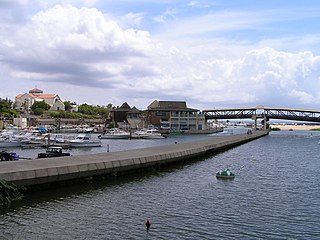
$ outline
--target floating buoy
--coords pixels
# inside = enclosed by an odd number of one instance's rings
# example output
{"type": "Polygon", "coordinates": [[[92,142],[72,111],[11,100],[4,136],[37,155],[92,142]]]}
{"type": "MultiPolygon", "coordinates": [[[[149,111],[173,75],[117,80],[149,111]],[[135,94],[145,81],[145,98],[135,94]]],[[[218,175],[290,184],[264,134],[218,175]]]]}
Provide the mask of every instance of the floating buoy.
{"type": "Polygon", "coordinates": [[[216,177],[222,179],[233,179],[235,176],[235,174],[230,171],[230,170],[226,168],[227,169],[221,170],[220,171],[216,173],[216,177]]]}

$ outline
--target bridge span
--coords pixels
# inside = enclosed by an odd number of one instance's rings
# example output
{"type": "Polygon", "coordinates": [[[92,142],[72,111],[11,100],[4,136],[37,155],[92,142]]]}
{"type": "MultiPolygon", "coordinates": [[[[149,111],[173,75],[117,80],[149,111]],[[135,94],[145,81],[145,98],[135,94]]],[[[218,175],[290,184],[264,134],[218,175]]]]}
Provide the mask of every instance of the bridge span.
{"type": "Polygon", "coordinates": [[[281,119],[295,121],[318,122],[320,123],[320,110],[311,110],[288,108],[274,108],[261,106],[257,106],[259,107],[245,108],[213,109],[209,110],[205,110],[201,111],[206,115],[206,119],[213,119],[217,120],[222,119],[243,119],[247,118],[255,120],[255,121],[260,118],[264,119],[265,123],[271,119],[281,119]]]}

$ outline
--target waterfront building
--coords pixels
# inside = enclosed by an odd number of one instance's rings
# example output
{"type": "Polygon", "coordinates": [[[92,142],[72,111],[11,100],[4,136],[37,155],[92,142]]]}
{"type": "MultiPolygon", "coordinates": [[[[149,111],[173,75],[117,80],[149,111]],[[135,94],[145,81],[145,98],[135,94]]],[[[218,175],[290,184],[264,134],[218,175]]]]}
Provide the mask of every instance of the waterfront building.
{"type": "Polygon", "coordinates": [[[143,128],[143,122],[142,111],[138,110],[136,107],[132,107],[130,111],[127,112],[127,120],[130,126],[130,128],[134,129],[139,128],[143,128]]]}
{"type": "Polygon", "coordinates": [[[112,120],[112,121],[114,127],[123,128],[128,128],[127,114],[131,109],[131,108],[127,102],[125,102],[119,107],[113,108],[110,112],[112,120]]]}
{"type": "Polygon", "coordinates": [[[147,114],[148,122],[155,127],[162,130],[202,130],[206,129],[206,123],[205,116],[199,113],[199,109],[188,108],[185,101],[161,101],[155,100],[148,106],[147,110],[147,114]]]}
{"type": "Polygon", "coordinates": [[[44,94],[43,91],[37,88],[36,88],[29,90],[29,93],[19,94],[15,97],[15,109],[26,112],[29,112],[30,108],[35,102],[39,101],[43,101],[49,105],[50,105],[50,109],[48,110],[54,110],[56,111],[61,110],[65,110],[65,106],[58,94],[44,94]]]}
{"type": "Polygon", "coordinates": [[[142,111],[138,110],[135,106],[131,108],[127,102],[124,102],[120,107],[114,108],[110,111],[111,119],[112,117],[112,122],[114,126],[123,129],[130,129],[143,128],[144,126],[142,114],[142,111]]]}

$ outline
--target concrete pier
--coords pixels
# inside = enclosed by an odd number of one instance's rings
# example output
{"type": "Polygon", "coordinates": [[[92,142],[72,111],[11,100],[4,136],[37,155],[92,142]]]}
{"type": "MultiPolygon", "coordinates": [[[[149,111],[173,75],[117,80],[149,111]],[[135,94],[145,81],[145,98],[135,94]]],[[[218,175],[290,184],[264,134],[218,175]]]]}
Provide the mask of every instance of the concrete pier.
{"type": "Polygon", "coordinates": [[[74,180],[85,178],[118,173],[118,172],[135,171],[154,166],[161,165],[184,160],[212,153],[239,145],[267,135],[268,131],[254,131],[252,135],[243,134],[221,137],[212,137],[211,139],[194,142],[187,142],[149,148],[139,149],[117,152],[111,152],[88,155],[41,159],[27,160],[7,162],[0,162],[0,178],[18,185],[19,186],[34,186],[44,184],[74,180]]]}

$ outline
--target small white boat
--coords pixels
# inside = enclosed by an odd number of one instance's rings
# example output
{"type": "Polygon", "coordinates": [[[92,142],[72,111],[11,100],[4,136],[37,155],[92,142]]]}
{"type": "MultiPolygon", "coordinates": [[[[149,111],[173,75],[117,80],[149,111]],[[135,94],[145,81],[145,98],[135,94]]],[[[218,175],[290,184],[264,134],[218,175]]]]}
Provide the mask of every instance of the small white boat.
{"type": "Polygon", "coordinates": [[[0,137],[0,148],[15,147],[19,147],[21,146],[21,142],[18,138],[17,140],[14,135],[5,135],[0,137]]]}
{"type": "Polygon", "coordinates": [[[56,143],[65,143],[66,141],[66,140],[64,136],[65,135],[59,134],[51,134],[50,137],[50,141],[56,143]]]}
{"type": "Polygon", "coordinates": [[[90,135],[88,134],[78,134],[75,139],[69,141],[70,147],[101,147],[101,141],[99,140],[92,140],[90,135]]]}
{"type": "Polygon", "coordinates": [[[156,129],[141,129],[143,130],[136,131],[134,134],[139,137],[145,139],[161,139],[166,138],[156,129]]]}
{"type": "Polygon", "coordinates": [[[111,129],[103,134],[99,136],[99,138],[104,139],[128,139],[130,137],[130,133],[119,129],[118,128],[114,128],[112,129],[111,129]]]}
{"type": "Polygon", "coordinates": [[[41,133],[40,131],[35,130],[33,131],[24,133],[15,137],[17,138],[23,143],[38,142],[44,142],[44,138],[46,135],[41,133]]]}
{"type": "Polygon", "coordinates": [[[95,130],[93,128],[87,127],[78,127],[77,129],[76,127],[76,132],[79,133],[91,133],[95,130]]]}

